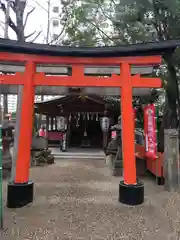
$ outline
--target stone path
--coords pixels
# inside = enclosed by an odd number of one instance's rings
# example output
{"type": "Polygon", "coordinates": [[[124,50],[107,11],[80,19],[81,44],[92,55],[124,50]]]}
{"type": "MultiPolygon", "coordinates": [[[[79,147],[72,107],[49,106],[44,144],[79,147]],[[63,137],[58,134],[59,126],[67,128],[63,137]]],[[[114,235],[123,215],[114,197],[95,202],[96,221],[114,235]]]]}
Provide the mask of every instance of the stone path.
{"type": "MultiPolygon", "coordinates": [[[[5,230],[1,239],[6,240],[27,240],[29,239],[36,240],[40,239],[45,240],[54,240],[58,239],[63,240],[109,240],[132,239],[137,240],[141,239],[150,240],[176,240],[176,235],[180,229],[180,195],[175,193],[171,194],[163,191],[163,187],[158,186],[149,178],[144,179],[145,185],[145,203],[137,207],[129,207],[118,202],[118,184],[120,179],[110,176],[108,170],[104,165],[104,161],[62,160],[57,160],[53,166],[35,168],[31,169],[31,178],[36,183],[34,203],[24,208],[13,210],[5,208],[5,230]]],[[[4,201],[6,193],[6,182],[4,182],[4,201]]]]}

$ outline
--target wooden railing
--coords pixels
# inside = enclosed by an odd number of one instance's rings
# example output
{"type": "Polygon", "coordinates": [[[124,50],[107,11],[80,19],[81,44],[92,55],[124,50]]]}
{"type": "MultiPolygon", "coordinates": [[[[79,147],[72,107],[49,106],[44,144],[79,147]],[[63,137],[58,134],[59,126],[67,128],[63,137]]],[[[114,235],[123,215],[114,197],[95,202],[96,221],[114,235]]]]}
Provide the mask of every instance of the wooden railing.
{"type": "Polygon", "coordinates": [[[147,169],[148,170],[157,177],[163,177],[163,153],[158,152],[157,155],[157,159],[153,160],[155,159],[147,158],[145,152],[146,154],[145,147],[139,144],[135,144],[135,156],[141,159],[146,161],[146,165],[147,169]]]}

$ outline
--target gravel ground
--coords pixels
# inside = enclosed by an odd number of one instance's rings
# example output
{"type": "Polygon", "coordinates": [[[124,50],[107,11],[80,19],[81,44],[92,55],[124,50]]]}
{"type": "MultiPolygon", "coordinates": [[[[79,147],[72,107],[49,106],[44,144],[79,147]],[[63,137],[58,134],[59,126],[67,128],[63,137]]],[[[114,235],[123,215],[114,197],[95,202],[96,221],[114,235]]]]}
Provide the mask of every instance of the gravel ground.
{"type": "MultiPolygon", "coordinates": [[[[104,161],[88,160],[77,160],[73,161],[69,160],[57,160],[53,166],[35,168],[31,169],[31,178],[36,183],[35,192],[35,199],[32,205],[27,206],[23,208],[14,210],[5,208],[5,229],[3,235],[0,239],[6,240],[26,240],[30,239],[37,240],[41,239],[53,240],[57,239],[64,240],[111,240],[130,239],[137,240],[141,239],[150,240],[171,240],[180,239],[176,236],[180,230],[180,195],[176,193],[168,193],[164,191],[162,187],[156,185],[153,179],[148,178],[144,179],[145,187],[145,203],[137,207],[129,207],[118,202],[118,186],[120,178],[110,176],[107,167],[104,166],[104,161]]],[[[4,202],[5,200],[7,182],[4,180],[4,202]]]]}

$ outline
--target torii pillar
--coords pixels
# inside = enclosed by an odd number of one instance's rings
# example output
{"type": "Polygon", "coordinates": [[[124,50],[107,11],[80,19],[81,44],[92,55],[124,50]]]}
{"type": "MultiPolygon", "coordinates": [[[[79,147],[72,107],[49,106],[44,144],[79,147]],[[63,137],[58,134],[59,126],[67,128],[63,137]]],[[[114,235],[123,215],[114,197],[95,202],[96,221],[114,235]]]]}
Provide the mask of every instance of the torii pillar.
{"type": "MultiPolygon", "coordinates": [[[[20,124],[19,143],[16,165],[16,172],[14,182],[8,184],[7,201],[7,207],[12,208],[17,208],[25,206],[29,203],[33,202],[33,195],[34,183],[31,181],[29,181],[29,174],[31,154],[31,148],[33,128],[34,106],[35,87],[33,83],[34,76],[36,71],[36,64],[30,61],[26,63],[25,73],[21,75],[25,83],[23,89],[22,101],[21,112],[21,120],[20,124]]],[[[18,76],[20,74],[17,74],[17,78],[18,76]]]]}

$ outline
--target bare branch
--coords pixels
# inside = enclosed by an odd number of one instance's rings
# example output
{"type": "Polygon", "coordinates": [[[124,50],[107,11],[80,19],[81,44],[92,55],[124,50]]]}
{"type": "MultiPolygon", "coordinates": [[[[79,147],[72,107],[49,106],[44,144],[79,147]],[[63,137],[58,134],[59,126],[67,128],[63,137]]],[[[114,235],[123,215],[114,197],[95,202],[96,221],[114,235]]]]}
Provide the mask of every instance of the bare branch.
{"type": "Polygon", "coordinates": [[[47,45],[49,41],[50,26],[50,14],[51,0],[48,0],[47,2],[48,6],[47,13],[47,27],[46,40],[47,45]]]}
{"type": "Polygon", "coordinates": [[[107,39],[114,43],[116,42],[110,37],[99,27],[97,26],[99,25],[97,25],[85,18],[85,20],[95,27],[98,31],[102,33],[107,39]]]}
{"type": "MultiPolygon", "coordinates": [[[[35,42],[38,37],[39,37],[42,32],[43,31],[39,31],[36,35],[30,42],[31,43],[35,42]]],[[[32,36],[34,33],[31,35],[32,36]]]]}
{"type": "Polygon", "coordinates": [[[38,1],[34,0],[33,0],[35,3],[45,11],[48,13],[48,10],[41,5],[38,1]]]}
{"type": "Polygon", "coordinates": [[[24,37],[26,38],[24,39],[26,39],[32,36],[36,33],[36,30],[34,31],[28,35],[24,37]]]}
{"type": "Polygon", "coordinates": [[[56,43],[60,42],[57,40],[60,38],[64,31],[67,25],[67,21],[66,21],[61,31],[57,37],[58,38],[54,39],[47,44],[52,44],[56,42],[56,43]]]}
{"type": "Polygon", "coordinates": [[[112,18],[109,14],[105,13],[105,10],[104,12],[103,8],[101,4],[98,4],[98,8],[100,9],[102,14],[109,20],[112,22],[114,22],[112,18]]]}
{"type": "Polygon", "coordinates": [[[14,12],[16,12],[17,5],[17,1],[15,1],[11,3],[11,7],[14,12]]]}
{"type": "Polygon", "coordinates": [[[24,28],[25,28],[29,17],[32,12],[33,14],[33,12],[35,9],[35,7],[34,7],[27,13],[24,24],[24,28]]]}
{"type": "MultiPolygon", "coordinates": [[[[17,26],[15,24],[12,20],[10,16],[8,22],[9,22],[9,26],[17,35],[18,31],[17,26]]],[[[5,15],[6,13],[6,8],[5,4],[4,4],[0,2],[0,8],[4,13],[5,15]]]]}

